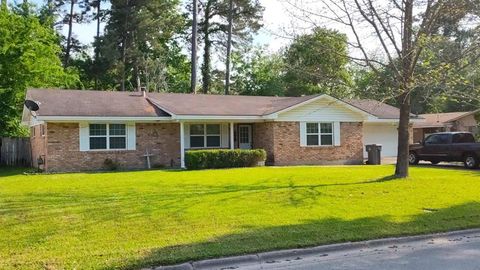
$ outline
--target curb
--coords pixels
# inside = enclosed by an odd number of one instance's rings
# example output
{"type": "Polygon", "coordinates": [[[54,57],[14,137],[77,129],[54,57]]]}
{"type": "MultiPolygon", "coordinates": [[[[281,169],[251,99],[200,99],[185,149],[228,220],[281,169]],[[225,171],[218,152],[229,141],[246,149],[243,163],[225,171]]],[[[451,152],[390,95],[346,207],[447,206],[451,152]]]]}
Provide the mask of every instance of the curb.
{"type": "Polygon", "coordinates": [[[144,270],[150,269],[157,270],[190,270],[213,269],[233,269],[243,265],[247,265],[267,263],[272,263],[281,260],[295,260],[302,256],[321,255],[326,256],[328,252],[332,252],[345,251],[353,249],[366,248],[372,248],[380,246],[396,244],[403,244],[409,242],[427,240],[434,238],[445,237],[452,237],[465,236],[471,234],[480,234],[480,229],[469,229],[449,232],[401,237],[394,237],[371,240],[324,245],[308,248],[292,249],[266,252],[237,256],[203,260],[175,265],[149,268],[144,268],[144,270]]]}

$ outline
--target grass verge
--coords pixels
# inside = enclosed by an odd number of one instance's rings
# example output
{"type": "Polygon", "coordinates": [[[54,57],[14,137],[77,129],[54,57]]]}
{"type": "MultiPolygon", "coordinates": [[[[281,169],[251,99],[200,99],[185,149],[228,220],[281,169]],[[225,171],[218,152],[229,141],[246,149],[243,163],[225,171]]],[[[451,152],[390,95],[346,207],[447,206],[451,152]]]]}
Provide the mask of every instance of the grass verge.
{"type": "Polygon", "coordinates": [[[133,269],[151,265],[170,264],[192,260],[279,249],[301,247],[338,242],[370,239],[382,237],[427,233],[475,227],[480,227],[480,172],[426,167],[411,168],[411,178],[404,181],[390,178],[394,168],[390,166],[346,166],[342,167],[276,167],[196,171],[155,171],[85,174],[23,175],[22,170],[0,168],[0,269],[92,269],[133,269]]]}

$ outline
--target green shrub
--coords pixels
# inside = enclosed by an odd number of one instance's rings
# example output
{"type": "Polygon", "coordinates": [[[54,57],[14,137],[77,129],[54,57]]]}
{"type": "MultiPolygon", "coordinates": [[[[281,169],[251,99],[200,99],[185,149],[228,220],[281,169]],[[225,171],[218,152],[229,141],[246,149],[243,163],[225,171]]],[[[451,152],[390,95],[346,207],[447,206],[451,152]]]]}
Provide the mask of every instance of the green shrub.
{"type": "Polygon", "coordinates": [[[186,152],[185,157],[185,164],[188,169],[202,169],[223,168],[246,167],[253,167],[266,160],[266,152],[262,149],[248,150],[238,149],[233,150],[191,150],[186,152]]]}

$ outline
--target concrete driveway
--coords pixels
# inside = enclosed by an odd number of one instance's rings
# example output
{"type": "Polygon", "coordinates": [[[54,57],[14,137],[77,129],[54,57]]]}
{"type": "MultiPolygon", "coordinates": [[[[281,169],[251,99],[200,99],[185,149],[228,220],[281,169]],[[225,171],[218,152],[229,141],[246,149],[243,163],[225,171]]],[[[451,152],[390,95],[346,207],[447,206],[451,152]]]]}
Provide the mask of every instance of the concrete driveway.
{"type": "Polygon", "coordinates": [[[235,268],[241,270],[265,269],[302,270],[335,270],[339,269],[346,270],[359,270],[363,269],[376,270],[395,270],[399,269],[406,270],[480,270],[480,232],[454,236],[442,236],[423,240],[419,240],[397,244],[390,244],[373,247],[339,251],[295,258],[287,260],[280,260],[264,262],[260,265],[251,265],[235,268]]]}

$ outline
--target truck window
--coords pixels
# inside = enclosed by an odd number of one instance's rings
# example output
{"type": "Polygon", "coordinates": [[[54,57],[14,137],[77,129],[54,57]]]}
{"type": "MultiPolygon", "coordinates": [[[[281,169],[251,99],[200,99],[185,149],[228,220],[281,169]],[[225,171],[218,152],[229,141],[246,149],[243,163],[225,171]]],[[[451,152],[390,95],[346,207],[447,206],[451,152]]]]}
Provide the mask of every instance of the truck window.
{"type": "Polygon", "coordinates": [[[425,144],[448,144],[449,142],[449,135],[447,134],[433,134],[435,135],[431,135],[425,140],[425,144]]]}
{"type": "Polygon", "coordinates": [[[453,137],[452,142],[455,143],[474,143],[475,141],[475,140],[472,134],[466,133],[457,133],[459,134],[454,134],[453,137]]]}

